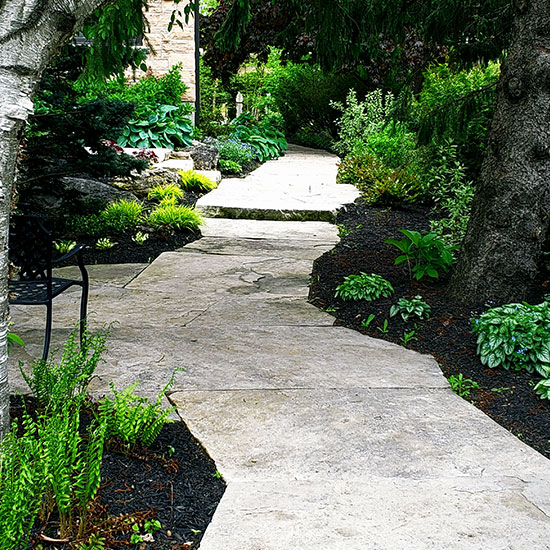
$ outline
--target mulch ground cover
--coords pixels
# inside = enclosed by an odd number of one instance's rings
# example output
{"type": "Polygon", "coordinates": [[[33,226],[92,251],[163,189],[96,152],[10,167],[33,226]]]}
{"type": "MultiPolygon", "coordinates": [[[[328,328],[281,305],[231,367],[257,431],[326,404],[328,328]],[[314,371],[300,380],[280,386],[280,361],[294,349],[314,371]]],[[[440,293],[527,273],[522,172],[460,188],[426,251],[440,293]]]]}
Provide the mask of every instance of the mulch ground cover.
{"type": "MultiPolygon", "coordinates": [[[[416,207],[386,208],[367,206],[359,199],[356,203],[341,210],[337,222],[346,234],[335,248],[316,260],[313,269],[309,298],[314,305],[335,315],[335,325],[342,325],[370,336],[401,344],[404,333],[413,330],[415,339],[408,344],[410,349],[434,355],[446,377],[459,374],[478,383],[479,389],[472,389],[467,399],[516,436],[550,459],[550,403],[541,400],[532,389],[538,377],[524,372],[512,372],[484,367],[476,355],[476,340],[470,329],[472,319],[490,307],[484,303],[461,307],[451,302],[445,295],[448,274],[435,281],[411,281],[406,264],[395,266],[394,261],[399,252],[395,247],[383,242],[388,238],[403,238],[398,229],[412,229],[424,233],[429,230],[428,209],[416,207]],[[395,296],[371,301],[344,301],[334,297],[336,288],[349,274],[377,273],[391,282],[395,290],[395,296]],[[430,319],[404,322],[400,315],[389,318],[390,307],[401,297],[411,298],[419,294],[431,307],[430,319]],[[376,316],[368,328],[360,326],[372,313],[376,316]],[[388,320],[387,333],[383,333],[385,320],[388,320]]],[[[546,282],[542,281],[531,289],[527,302],[535,304],[542,302],[547,291],[546,282]]]]}
{"type": "MultiPolygon", "coordinates": [[[[90,509],[90,524],[97,526],[90,529],[105,539],[105,549],[138,548],[142,550],[192,550],[197,548],[204,533],[225,490],[225,483],[218,474],[214,463],[200,444],[191,434],[183,422],[173,422],[165,425],[157,439],[150,448],[137,447],[128,452],[123,452],[122,446],[116,444],[105,451],[101,469],[101,484],[98,495],[90,509]],[[153,533],[154,541],[131,545],[130,540],[134,523],[140,526],[142,535],[144,521],[157,519],[162,525],[161,529],[153,533]]],[[[70,549],[78,546],[45,541],[43,537],[56,538],[56,524],[53,516],[46,526],[37,524],[32,534],[29,549],[70,549]]],[[[12,397],[11,418],[17,418],[22,411],[20,398],[12,397]]],[[[34,400],[26,397],[26,409],[33,414],[34,400]]],[[[89,422],[89,416],[84,412],[81,424],[83,431],[89,422]]]]}

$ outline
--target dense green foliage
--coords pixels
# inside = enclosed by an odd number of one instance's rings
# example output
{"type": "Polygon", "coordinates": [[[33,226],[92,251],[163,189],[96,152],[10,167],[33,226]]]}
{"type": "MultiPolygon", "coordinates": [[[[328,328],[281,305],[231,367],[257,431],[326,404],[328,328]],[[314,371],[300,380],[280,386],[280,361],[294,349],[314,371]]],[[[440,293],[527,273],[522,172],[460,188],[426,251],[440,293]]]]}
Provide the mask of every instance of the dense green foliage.
{"type": "Polygon", "coordinates": [[[277,158],[282,155],[287,148],[288,144],[283,133],[266,120],[256,121],[253,116],[248,113],[243,113],[231,123],[232,137],[237,139],[242,143],[248,144],[253,148],[255,155],[255,159],[261,162],[277,158]]]}
{"type": "Polygon", "coordinates": [[[477,352],[483,364],[491,368],[502,367],[508,370],[525,370],[530,373],[536,372],[545,378],[550,378],[550,334],[549,330],[550,322],[550,302],[547,301],[537,305],[530,305],[526,303],[510,304],[490,309],[478,318],[472,320],[472,331],[477,334],[477,352]]]}
{"type": "Polygon", "coordinates": [[[453,249],[431,232],[422,236],[418,231],[402,229],[400,231],[405,237],[400,240],[389,238],[385,242],[398,248],[401,253],[395,260],[395,265],[399,265],[406,262],[412,277],[419,280],[426,276],[433,278],[438,278],[441,270],[446,272],[454,261],[453,249]]]}
{"type": "MultiPolygon", "coordinates": [[[[97,533],[90,534],[89,512],[101,483],[101,463],[105,445],[116,438],[131,446],[139,440],[144,445],[150,445],[168,420],[170,409],[162,410],[161,402],[173,379],[166,386],[152,405],[145,399],[134,395],[135,384],[128,389],[120,392],[113,390],[114,399],[106,397],[97,408],[95,416],[85,429],[81,426],[81,413],[85,408],[94,410],[86,395],[88,387],[105,347],[105,335],[86,335],[83,347],[79,350],[74,330],[66,343],[59,363],[52,358],[47,361],[39,360],[24,375],[41,408],[33,414],[27,411],[24,400],[22,414],[0,445],[0,549],[15,550],[25,547],[33,526],[39,520],[42,531],[47,535],[79,541],[79,548],[91,548],[97,533]],[[52,518],[56,520],[54,533],[44,529],[46,525],[51,526],[52,518]]],[[[102,528],[93,524],[92,531],[102,528]]]]}
{"type": "Polygon", "coordinates": [[[192,192],[206,193],[216,188],[217,184],[208,177],[193,170],[189,170],[187,171],[180,171],[181,179],[181,184],[182,189],[192,192]]]}
{"type": "Polygon", "coordinates": [[[335,296],[344,300],[374,300],[383,297],[389,297],[395,292],[390,282],[378,275],[374,274],[369,275],[362,273],[358,275],[354,274],[344,277],[344,282],[337,286],[335,296]]]}
{"type": "Polygon", "coordinates": [[[421,296],[418,295],[410,299],[404,298],[400,298],[397,303],[390,308],[390,317],[397,316],[398,312],[406,323],[410,317],[414,316],[420,319],[427,318],[429,317],[431,310],[430,306],[424,301],[423,301],[421,296]]]}

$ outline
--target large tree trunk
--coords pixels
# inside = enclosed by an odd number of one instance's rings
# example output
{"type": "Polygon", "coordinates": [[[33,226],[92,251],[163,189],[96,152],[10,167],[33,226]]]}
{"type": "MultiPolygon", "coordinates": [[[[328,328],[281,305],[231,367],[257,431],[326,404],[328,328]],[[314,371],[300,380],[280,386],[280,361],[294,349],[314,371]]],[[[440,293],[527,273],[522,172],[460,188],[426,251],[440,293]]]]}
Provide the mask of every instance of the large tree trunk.
{"type": "Polygon", "coordinates": [[[4,436],[9,426],[9,393],[7,369],[8,298],[7,289],[8,267],[8,234],[10,202],[15,174],[15,167],[21,133],[29,115],[32,111],[32,98],[44,69],[62,43],[73,35],[75,31],[95,9],[110,0],[0,0],[0,439],[4,436]]]}
{"type": "Polygon", "coordinates": [[[452,298],[462,303],[474,303],[489,299],[501,303],[522,300],[529,286],[540,272],[543,246],[548,232],[550,204],[550,0],[515,0],[515,26],[507,59],[503,64],[496,109],[491,130],[488,152],[483,164],[461,257],[452,278],[449,293],[452,298]]]}

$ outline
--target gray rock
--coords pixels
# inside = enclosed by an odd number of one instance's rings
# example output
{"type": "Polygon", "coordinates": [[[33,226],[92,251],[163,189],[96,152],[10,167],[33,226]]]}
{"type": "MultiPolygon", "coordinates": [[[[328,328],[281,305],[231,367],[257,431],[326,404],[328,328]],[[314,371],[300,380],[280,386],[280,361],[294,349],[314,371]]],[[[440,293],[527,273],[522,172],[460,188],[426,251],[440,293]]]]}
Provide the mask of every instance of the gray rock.
{"type": "Polygon", "coordinates": [[[71,177],[63,177],[57,181],[57,186],[42,189],[33,196],[32,200],[36,207],[50,215],[56,216],[76,211],[93,212],[103,208],[110,202],[121,199],[136,200],[136,195],[91,178],[71,177]]]}
{"type": "Polygon", "coordinates": [[[174,184],[179,185],[181,178],[177,171],[170,170],[162,168],[153,168],[155,169],[146,170],[139,174],[128,177],[120,177],[113,180],[113,184],[119,189],[132,193],[140,199],[146,200],[149,192],[154,186],[161,185],[174,184]]]}
{"type": "Polygon", "coordinates": [[[184,151],[189,153],[194,163],[194,170],[217,170],[219,156],[219,152],[215,146],[206,144],[201,142],[195,141],[192,146],[184,150],[184,151]]]}

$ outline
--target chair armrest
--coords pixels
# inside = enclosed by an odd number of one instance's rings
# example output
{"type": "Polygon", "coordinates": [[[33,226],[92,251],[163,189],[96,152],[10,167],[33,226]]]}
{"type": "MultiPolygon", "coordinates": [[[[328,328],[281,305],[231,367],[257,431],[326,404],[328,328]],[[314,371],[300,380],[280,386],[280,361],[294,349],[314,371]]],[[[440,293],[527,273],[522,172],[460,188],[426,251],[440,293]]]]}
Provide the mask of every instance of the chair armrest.
{"type": "Polygon", "coordinates": [[[82,250],[87,246],[84,244],[77,244],[76,246],[72,248],[69,252],[57,258],[52,259],[52,264],[55,264],[60,263],[82,252],[82,250]]]}

